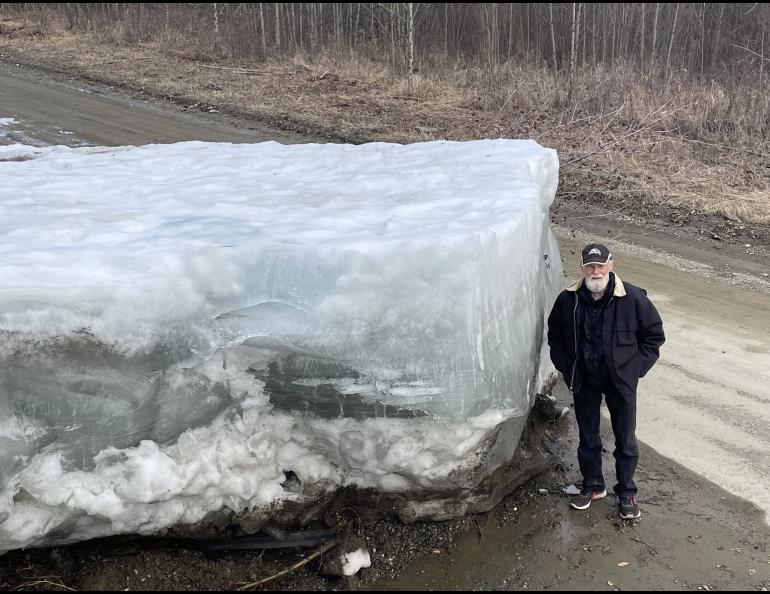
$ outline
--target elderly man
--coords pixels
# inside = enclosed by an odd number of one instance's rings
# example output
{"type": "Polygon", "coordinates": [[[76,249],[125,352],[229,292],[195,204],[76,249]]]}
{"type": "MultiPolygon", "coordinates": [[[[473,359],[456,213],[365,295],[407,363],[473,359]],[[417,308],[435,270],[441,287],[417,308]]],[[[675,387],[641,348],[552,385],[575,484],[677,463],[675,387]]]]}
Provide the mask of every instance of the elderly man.
{"type": "Polygon", "coordinates": [[[636,416],[636,393],[638,380],[650,370],[659,356],[659,348],[665,341],[661,318],[644,290],[621,280],[613,271],[612,254],[605,245],[593,243],[584,247],[581,254],[582,279],[558,296],[548,319],[548,339],[551,359],[564,378],[573,396],[580,440],[577,454],[583,480],[581,493],[572,497],[570,504],[574,509],[587,509],[593,500],[605,497],[607,493],[602,472],[600,426],[600,405],[604,394],[615,438],[616,484],[613,489],[618,498],[621,519],[636,519],[642,514],[636,501],[637,487],[633,479],[639,455],[635,436],[636,416]]]}

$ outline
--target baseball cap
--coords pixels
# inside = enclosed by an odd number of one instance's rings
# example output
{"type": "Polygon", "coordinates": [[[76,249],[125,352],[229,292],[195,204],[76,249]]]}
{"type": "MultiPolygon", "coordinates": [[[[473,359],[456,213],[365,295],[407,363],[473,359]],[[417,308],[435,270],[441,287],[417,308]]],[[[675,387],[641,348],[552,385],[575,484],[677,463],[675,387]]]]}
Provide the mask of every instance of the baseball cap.
{"type": "Polygon", "coordinates": [[[598,243],[591,243],[584,247],[581,253],[581,266],[596,264],[605,265],[612,259],[612,255],[609,249],[605,245],[598,243]]]}

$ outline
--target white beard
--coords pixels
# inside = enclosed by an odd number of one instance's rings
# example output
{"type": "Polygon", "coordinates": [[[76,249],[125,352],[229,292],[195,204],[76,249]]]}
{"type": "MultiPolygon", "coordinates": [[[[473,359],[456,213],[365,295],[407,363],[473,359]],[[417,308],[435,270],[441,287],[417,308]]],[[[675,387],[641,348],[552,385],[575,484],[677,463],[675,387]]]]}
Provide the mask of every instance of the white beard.
{"type": "Polygon", "coordinates": [[[592,293],[603,293],[606,289],[609,283],[609,273],[606,276],[600,279],[590,279],[586,278],[585,281],[586,288],[592,293]]]}

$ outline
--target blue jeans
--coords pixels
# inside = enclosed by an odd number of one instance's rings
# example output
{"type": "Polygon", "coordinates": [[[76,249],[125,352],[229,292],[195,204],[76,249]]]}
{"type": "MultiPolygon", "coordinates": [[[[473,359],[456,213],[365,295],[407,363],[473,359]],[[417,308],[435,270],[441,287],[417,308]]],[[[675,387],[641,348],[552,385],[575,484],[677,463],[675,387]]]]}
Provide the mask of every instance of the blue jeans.
{"type": "Polygon", "coordinates": [[[574,395],[575,413],[578,425],[580,441],[577,453],[580,470],[583,477],[583,487],[603,491],[605,485],[602,469],[602,443],[600,433],[600,407],[603,393],[610,413],[612,427],[615,438],[615,448],[614,452],[616,475],[618,482],[614,487],[614,491],[617,496],[635,496],[638,490],[633,480],[639,456],[635,435],[636,419],[636,394],[629,398],[621,395],[610,380],[599,388],[588,385],[581,386],[579,393],[574,395]]]}

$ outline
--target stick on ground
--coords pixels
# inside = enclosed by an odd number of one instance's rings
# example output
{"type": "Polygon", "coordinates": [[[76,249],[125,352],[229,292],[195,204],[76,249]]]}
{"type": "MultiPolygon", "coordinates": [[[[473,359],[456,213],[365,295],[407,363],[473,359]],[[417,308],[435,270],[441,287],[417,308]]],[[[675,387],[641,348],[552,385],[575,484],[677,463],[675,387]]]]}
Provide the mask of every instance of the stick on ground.
{"type": "Polygon", "coordinates": [[[336,541],[330,541],[322,546],[313,553],[303,560],[280,572],[256,582],[244,583],[238,588],[238,591],[252,590],[262,585],[289,573],[305,565],[337,545],[336,541]]]}

